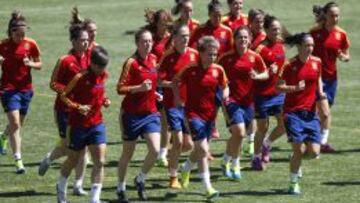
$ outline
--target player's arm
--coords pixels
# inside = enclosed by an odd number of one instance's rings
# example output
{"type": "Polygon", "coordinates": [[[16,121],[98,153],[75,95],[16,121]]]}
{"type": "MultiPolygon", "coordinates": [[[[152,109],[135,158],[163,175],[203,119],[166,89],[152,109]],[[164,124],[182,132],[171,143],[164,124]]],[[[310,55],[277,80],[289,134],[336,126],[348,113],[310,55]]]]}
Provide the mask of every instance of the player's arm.
{"type": "Polygon", "coordinates": [[[304,90],[305,86],[305,82],[304,80],[298,81],[300,82],[296,85],[287,85],[286,82],[286,70],[289,69],[288,63],[281,68],[281,69],[279,73],[279,78],[276,84],[276,89],[280,92],[287,93],[291,93],[300,91],[304,90]]]}
{"type": "Polygon", "coordinates": [[[62,93],[64,91],[65,85],[58,82],[57,82],[60,75],[62,59],[59,59],[56,64],[53,70],[51,77],[50,84],[50,89],[51,89],[57,93],[62,93]]]}
{"type": "Polygon", "coordinates": [[[252,69],[250,73],[250,77],[254,80],[267,80],[269,77],[269,73],[263,60],[259,55],[256,55],[256,68],[255,66],[256,70],[252,69]]]}
{"type": "Polygon", "coordinates": [[[40,70],[42,66],[42,62],[40,56],[40,50],[37,44],[35,43],[34,43],[30,51],[30,55],[29,56],[25,56],[24,60],[23,60],[25,65],[31,68],[36,70],[40,70]]]}

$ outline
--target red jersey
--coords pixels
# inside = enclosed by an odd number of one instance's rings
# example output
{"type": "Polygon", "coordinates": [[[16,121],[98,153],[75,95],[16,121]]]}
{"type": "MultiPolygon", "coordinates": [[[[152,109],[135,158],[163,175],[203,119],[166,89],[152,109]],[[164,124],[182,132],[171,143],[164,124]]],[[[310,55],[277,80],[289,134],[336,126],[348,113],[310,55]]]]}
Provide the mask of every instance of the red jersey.
{"type": "Polygon", "coordinates": [[[285,61],[285,48],[284,44],[282,40],[278,40],[277,42],[270,42],[264,43],[258,46],[258,47],[255,51],[262,57],[266,65],[269,74],[269,78],[267,80],[263,81],[255,81],[254,86],[254,95],[257,96],[274,96],[279,94],[279,93],[276,88],[276,83],[278,79],[278,72],[283,65],[285,61]],[[277,68],[272,68],[271,66],[273,63],[276,67],[277,68]]]}
{"type": "Polygon", "coordinates": [[[244,26],[248,25],[248,19],[247,15],[241,14],[238,18],[230,14],[228,14],[222,18],[222,23],[230,28],[233,32],[238,28],[242,26],[244,26]]]}
{"type": "Polygon", "coordinates": [[[262,32],[257,33],[257,35],[253,36],[250,47],[250,49],[255,50],[266,38],[267,37],[265,32],[261,31],[262,32]]]}
{"type": "Polygon", "coordinates": [[[156,56],[158,60],[160,60],[162,56],[165,52],[167,48],[169,41],[171,37],[170,33],[166,33],[164,37],[162,38],[160,38],[156,36],[154,36],[154,42],[152,50],[152,53],[156,56]]]}
{"type": "Polygon", "coordinates": [[[195,30],[190,39],[189,45],[194,48],[197,49],[197,44],[199,39],[204,36],[213,36],[219,42],[220,46],[218,53],[219,56],[228,51],[232,49],[233,45],[233,38],[231,29],[224,25],[220,24],[219,26],[215,27],[208,21],[208,22],[200,26],[199,27],[199,28],[195,30]]]}
{"type": "Polygon", "coordinates": [[[25,37],[21,42],[17,44],[10,39],[5,39],[0,42],[0,54],[5,59],[2,64],[2,69],[1,84],[0,86],[1,90],[8,90],[27,91],[32,90],[32,85],[31,68],[24,65],[24,59],[28,57],[29,59],[40,58],[40,51],[38,46],[36,42],[32,39],[25,37]]]}
{"type": "Polygon", "coordinates": [[[298,85],[300,81],[305,80],[305,89],[300,91],[290,93],[286,93],[284,104],[284,112],[286,113],[298,111],[302,110],[311,111],[315,112],[316,106],[316,94],[318,90],[318,80],[321,75],[321,71],[322,67],[321,61],[318,57],[311,56],[305,63],[301,62],[297,57],[291,59],[289,63],[285,64],[280,71],[279,76],[281,80],[285,81],[286,85],[298,85]]]}
{"type": "Polygon", "coordinates": [[[188,68],[183,69],[175,76],[174,80],[183,82],[188,87],[192,87],[187,89],[187,99],[185,104],[185,108],[186,114],[189,119],[195,118],[199,118],[205,121],[214,121],[216,117],[216,113],[217,109],[215,101],[215,97],[217,88],[219,87],[224,89],[227,85],[227,78],[224,71],[222,67],[216,64],[211,64],[206,70],[199,64],[195,64],[187,67],[188,68]]]}
{"type": "Polygon", "coordinates": [[[240,56],[237,51],[233,50],[223,55],[219,60],[219,64],[225,68],[226,75],[230,78],[229,79],[230,97],[229,98],[230,102],[235,102],[238,104],[248,107],[253,104],[253,80],[250,76],[250,72],[254,70],[258,73],[266,72],[266,67],[262,59],[258,54],[253,51],[249,50],[240,56]]]}
{"type": "Polygon", "coordinates": [[[89,65],[88,55],[83,53],[82,57],[73,50],[71,50],[68,55],[62,56],[58,61],[53,72],[50,84],[50,88],[54,91],[58,93],[55,103],[55,107],[54,105],[55,110],[59,111],[68,112],[69,110],[66,104],[63,103],[59,95],[59,94],[63,92],[65,87],[73,78],[79,72],[88,68],[90,64],[89,65]]]}
{"type": "Polygon", "coordinates": [[[317,26],[309,31],[314,39],[315,44],[313,54],[321,59],[323,63],[322,78],[326,80],[337,80],[337,74],[336,61],[339,54],[339,51],[348,49],[350,45],[346,32],[336,25],[330,32],[322,26],[317,26]]]}
{"type": "MultiPolygon", "coordinates": [[[[198,20],[194,19],[190,19],[189,21],[188,19],[187,25],[189,29],[191,35],[198,27],[199,27],[200,23],[198,20]]],[[[175,24],[179,25],[183,23],[182,22],[180,18],[179,19],[175,21],[175,24]]]]}
{"type": "Polygon", "coordinates": [[[157,63],[157,58],[154,54],[149,54],[147,58],[143,60],[136,52],[133,56],[126,60],[123,66],[122,72],[119,79],[117,86],[117,90],[119,95],[125,95],[125,98],[123,99],[121,108],[125,113],[138,114],[146,114],[153,113],[157,112],[156,101],[156,95],[155,93],[157,85],[157,76],[158,76],[156,67],[157,63]],[[143,81],[148,79],[152,81],[152,88],[150,91],[144,92],[131,93],[128,86],[142,85],[143,81]]]}
{"type": "MultiPolygon", "coordinates": [[[[186,48],[185,52],[181,53],[177,52],[175,48],[172,48],[165,53],[159,64],[159,77],[161,80],[172,81],[175,75],[184,68],[190,64],[198,63],[199,58],[199,54],[196,50],[189,47],[190,48],[186,48]]],[[[174,97],[173,92],[171,88],[163,88],[164,94],[163,103],[166,109],[172,108],[176,106],[174,102],[174,97]]],[[[184,103],[186,100],[186,86],[180,82],[180,97],[184,103]]]]}
{"type": "Polygon", "coordinates": [[[95,75],[91,70],[87,70],[79,73],[72,79],[66,87],[64,93],[61,94],[61,98],[71,109],[69,116],[69,125],[76,127],[80,127],[87,128],[99,124],[103,122],[101,109],[106,99],[105,94],[105,82],[108,76],[106,72],[100,75],[95,75]],[[89,105],[90,109],[89,114],[85,115],[80,114],[78,110],[79,105],[89,105]]]}

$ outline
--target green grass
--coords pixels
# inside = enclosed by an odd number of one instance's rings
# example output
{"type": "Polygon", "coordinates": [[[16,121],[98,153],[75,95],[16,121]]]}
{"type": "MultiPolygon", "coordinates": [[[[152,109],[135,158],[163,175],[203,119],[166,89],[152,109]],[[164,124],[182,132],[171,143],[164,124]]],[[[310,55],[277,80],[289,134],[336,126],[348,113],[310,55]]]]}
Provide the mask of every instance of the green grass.
{"type": "MultiPolygon", "coordinates": [[[[121,99],[116,93],[115,87],[123,61],[134,52],[133,37],[124,35],[125,31],[135,29],[144,24],[143,12],[144,8],[170,8],[174,0],[109,0],[105,1],[65,0],[2,0],[1,4],[0,17],[0,38],[6,37],[6,28],[11,11],[17,8],[24,12],[31,26],[29,36],[37,40],[42,51],[43,70],[33,73],[34,78],[35,94],[23,134],[23,159],[28,170],[26,175],[15,175],[12,156],[0,156],[0,203],[47,202],[55,202],[55,186],[59,173],[59,164],[54,164],[45,177],[37,176],[38,161],[55,145],[58,138],[53,120],[52,108],[55,94],[49,90],[48,85],[51,72],[57,59],[70,48],[67,32],[71,6],[78,5],[82,14],[93,18],[98,24],[98,42],[111,51],[112,60],[109,67],[110,77],[107,87],[107,93],[113,102],[112,108],[104,110],[109,142],[107,158],[106,173],[102,198],[111,201],[116,200],[115,191],[117,182],[116,167],[121,151],[121,138],[118,125],[118,116],[121,99]]],[[[287,157],[291,151],[284,136],[276,144],[273,153],[273,161],[266,172],[255,172],[248,170],[249,162],[248,158],[243,158],[244,179],[239,182],[231,182],[222,177],[219,168],[220,158],[211,163],[212,184],[223,193],[217,202],[275,202],[359,202],[360,176],[359,169],[360,141],[358,137],[360,133],[358,114],[360,113],[359,72],[360,37],[357,33],[360,26],[357,15],[360,8],[357,0],[339,1],[342,10],[341,25],[348,33],[352,44],[351,49],[352,61],[347,64],[339,64],[340,81],[336,105],[332,109],[334,117],[330,140],[339,152],[333,155],[323,155],[319,161],[305,161],[303,165],[304,177],[302,181],[303,195],[294,197],[285,194],[288,184],[288,164],[287,157]]],[[[250,8],[261,8],[278,16],[291,32],[308,30],[313,24],[312,5],[316,3],[323,3],[327,1],[291,0],[258,0],[256,1],[245,1],[245,12],[250,8]]],[[[167,169],[155,168],[149,175],[148,192],[153,201],[174,202],[204,202],[201,183],[194,172],[190,189],[175,193],[167,189],[167,169]]],[[[145,144],[139,144],[128,174],[129,197],[136,200],[137,196],[132,183],[133,178],[138,171],[146,151],[145,144]]],[[[220,157],[225,147],[225,141],[229,135],[224,126],[223,118],[219,115],[218,124],[223,138],[211,143],[212,152],[220,157]]],[[[195,17],[203,22],[206,18],[206,0],[195,0],[195,17]]],[[[5,127],[7,121],[4,113],[0,113],[0,129],[5,127]]],[[[70,202],[87,202],[87,198],[70,197],[70,202]]],[[[86,189],[90,187],[89,168],[85,181],[86,189]]]]}

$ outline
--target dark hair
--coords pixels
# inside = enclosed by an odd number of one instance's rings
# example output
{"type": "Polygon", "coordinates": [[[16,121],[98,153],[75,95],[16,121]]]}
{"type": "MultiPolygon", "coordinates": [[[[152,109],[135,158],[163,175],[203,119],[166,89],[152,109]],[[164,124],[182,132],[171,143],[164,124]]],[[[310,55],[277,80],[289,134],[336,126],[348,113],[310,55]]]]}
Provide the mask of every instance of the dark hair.
{"type": "Polygon", "coordinates": [[[136,32],[134,36],[135,36],[135,43],[139,42],[139,41],[141,37],[144,33],[149,32],[151,35],[151,33],[148,29],[144,28],[141,28],[137,31],[136,32]]]}
{"type": "Polygon", "coordinates": [[[104,68],[106,67],[109,62],[109,55],[107,51],[102,47],[101,46],[97,46],[92,50],[91,55],[91,63],[98,65],[104,68]]]}
{"type": "Polygon", "coordinates": [[[274,16],[270,15],[266,14],[268,15],[265,15],[264,20],[264,29],[269,29],[274,21],[280,21],[274,16]]]}
{"type": "Polygon", "coordinates": [[[208,13],[210,13],[221,10],[222,6],[221,2],[218,0],[211,0],[211,1],[208,5],[208,13]]]}
{"type": "Polygon", "coordinates": [[[20,27],[27,27],[26,20],[25,18],[20,11],[16,10],[14,10],[11,14],[11,19],[9,20],[7,33],[10,38],[12,30],[17,28],[20,27]]]}
{"type": "Polygon", "coordinates": [[[338,4],[336,2],[332,1],[331,1],[327,3],[323,6],[319,5],[314,5],[313,8],[313,13],[317,19],[317,22],[323,21],[325,17],[323,16],[333,7],[338,7],[338,4]]]}
{"type": "Polygon", "coordinates": [[[70,26],[77,25],[84,26],[84,19],[81,17],[78,9],[76,5],[75,7],[72,8],[71,13],[71,17],[70,26]]]}
{"type": "Polygon", "coordinates": [[[181,9],[184,5],[184,4],[188,2],[192,2],[192,0],[175,0],[176,5],[171,9],[171,13],[174,15],[180,14],[179,13],[181,9]]]}
{"type": "Polygon", "coordinates": [[[146,21],[149,23],[144,27],[148,30],[153,34],[156,34],[157,27],[157,23],[161,20],[165,20],[169,27],[172,25],[173,21],[171,14],[171,13],[163,9],[162,9],[155,11],[150,9],[146,9],[145,11],[145,15],[146,21]]]}
{"type": "Polygon", "coordinates": [[[248,13],[248,19],[249,23],[253,22],[255,20],[256,16],[260,15],[265,16],[265,12],[263,10],[259,9],[250,9],[248,13]]]}
{"type": "Polygon", "coordinates": [[[291,46],[297,45],[301,45],[305,40],[307,37],[311,37],[312,36],[308,33],[303,32],[299,33],[298,33],[291,36],[286,37],[285,39],[285,43],[291,46]]]}
{"type": "Polygon", "coordinates": [[[332,7],[339,7],[337,3],[333,1],[329,2],[323,6],[323,11],[325,15],[332,7]]]}
{"type": "Polygon", "coordinates": [[[83,26],[82,24],[75,24],[71,26],[70,25],[69,31],[69,35],[70,41],[79,39],[81,36],[82,32],[86,32],[86,30],[83,26]]]}
{"type": "Polygon", "coordinates": [[[252,38],[252,33],[248,26],[247,26],[244,25],[239,27],[234,31],[233,36],[234,40],[237,36],[238,34],[239,36],[240,31],[245,30],[248,32],[250,38],[252,38]]]}

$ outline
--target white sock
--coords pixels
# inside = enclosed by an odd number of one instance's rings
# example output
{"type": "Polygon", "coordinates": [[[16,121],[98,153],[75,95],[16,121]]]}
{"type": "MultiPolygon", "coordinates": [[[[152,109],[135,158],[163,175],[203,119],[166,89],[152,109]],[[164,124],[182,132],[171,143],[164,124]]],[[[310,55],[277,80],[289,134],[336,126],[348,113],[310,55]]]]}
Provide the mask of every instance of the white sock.
{"type": "Polygon", "coordinates": [[[295,183],[297,183],[299,179],[299,174],[297,173],[291,173],[290,171],[290,182],[295,183]]]}
{"type": "Polygon", "coordinates": [[[272,143],[268,137],[266,137],[263,142],[264,145],[268,147],[270,147],[272,143]]]}
{"type": "Polygon", "coordinates": [[[145,182],[146,178],[146,174],[141,171],[138,175],[137,177],[137,181],[140,182],[145,182]]]}
{"type": "Polygon", "coordinates": [[[91,202],[92,202],[96,203],[100,201],[100,197],[102,186],[102,184],[98,183],[94,183],[93,185],[92,183],[91,190],[91,202]]]}
{"type": "Polygon", "coordinates": [[[248,141],[249,143],[254,142],[255,134],[256,133],[251,133],[249,134],[248,135],[248,141]]]}
{"type": "Polygon", "coordinates": [[[210,179],[210,175],[209,171],[205,171],[205,172],[199,174],[199,176],[202,180],[204,186],[206,190],[208,190],[212,188],[211,182],[210,179]]]}
{"type": "Polygon", "coordinates": [[[229,163],[231,160],[232,159],[231,156],[230,156],[225,153],[224,152],[223,159],[225,163],[229,163]]]}
{"type": "Polygon", "coordinates": [[[62,192],[66,194],[67,188],[67,178],[66,178],[61,175],[60,176],[58,180],[58,184],[57,182],[58,185],[58,189],[62,192]]]}
{"type": "Polygon", "coordinates": [[[22,153],[14,153],[13,156],[15,160],[21,160],[22,159],[21,154],[22,153]]]}
{"type": "Polygon", "coordinates": [[[117,192],[126,191],[126,182],[119,182],[117,187],[117,191],[119,191],[117,192]]]}
{"type": "Polygon", "coordinates": [[[193,167],[195,164],[196,163],[193,163],[189,160],[191,159],[187,159],[182,168],[182,170],[187,171],[191,171],[193,167]]]}
{"type": "Polygon", "coordinates": [[[329,129],[323,129],[321,135],[321,144],[326,144],[328,141],[329,133],[329,129]]]}
{"type": "Polygon", "coordinates": [[[83,179],[81,178],[82,179],[75,180],[74,184],[74,188],[82,188],[83,184],[83,179]]]}
{"type": "Polygon", "coordinates": [[[235,157],[237,158],[233,158],[232,161],[231,168],[234,168],[238,166],[239,168],[240,166],[240,157],[235,157]]]}
{"type": "Polygon", "coordinates": [[[170,176],[171,177],[177,177],[178,173],[177,175],[177,169],[170,168],[169,170],[170,176]]]}
{"type": "Polygon", "coordinates": [[[158,154],[158,159],[166,159],[167,154],[168,150],[167,148],[160,148],[159,155],[158,154]]]}

